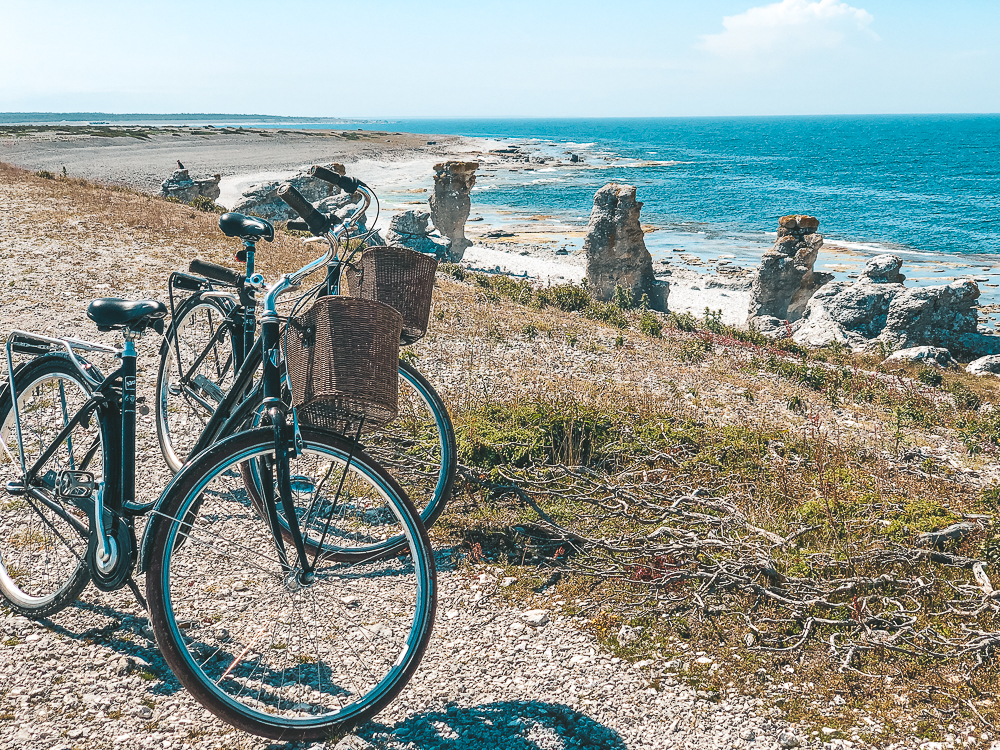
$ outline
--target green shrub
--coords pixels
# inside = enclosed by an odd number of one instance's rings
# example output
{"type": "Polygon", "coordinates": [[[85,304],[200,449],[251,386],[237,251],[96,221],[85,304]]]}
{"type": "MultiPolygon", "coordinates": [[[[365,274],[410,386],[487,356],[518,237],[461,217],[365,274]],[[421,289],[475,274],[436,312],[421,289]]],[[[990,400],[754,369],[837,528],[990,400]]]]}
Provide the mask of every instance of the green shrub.
{"type": "Polygon", "coordinates": [[[201,211],[211,213],[221,214],[226,213],[226,209],[216,204],[212,199],[205,196],[197,196],[190,203],[191,206],[201,211]]]}
{"type": "Polygon", "coordinates": [[[583,311],[584,317],[601,322],[623,329],[628,328],[628,321],[622,308],[615,303],[594,301],[583,311]]]}
{"type": "Polygon", "coordinates": [[[671,313],[668,317],[668,321],[671,326],[681,331],[690,332],[696,331],[698,327],[696,319],[689,313],[671,313]]]}
{"type": "Polygon", "coordinates": [[[925,366],[917,373],[917,380],[923,384],[935,387],[940,386],[943,381],[943,374],[934,367],[925,366]]]}
{"type": "Polygon", "coordinates": [[[619,285],[616,285],[614,292],[612,301],[619,309],[624,310],[635,307],[635,300],[633,291],[630,289],[626,289],[619,285]]]}
{"type": "Polygon", "coordinates": [[[538,290],[535,296],[536,303],[541,307],[555,307],[565,312],[572,312],[585,310],[593,300],[588,291],[581,286],[571,284],[556,285],[538,290]]]}
{"type": "Polygon", "coordinates": [[[696,363],[703,361],[712,349],[712,342],[707,338],[700,336],[697,338],[684,342],[679,353],[679,357],[683,362],[696,363]]]}
{"type": "Polygon", "coordinates": [[[957,409],[964,411],[973,411],[978,409],[982,404],[981,398],[961,382],[953,382],[947,388],[953,397],[957,409]]]}
{"type": "Polygon", "coordinates": [[[639,329],[644,334],[656,338],[661,338],[663,327],[659,317],[648,310],[644,310],[639,321],[639,329]]]}
{"type": "Polygon", "coordinates": [[[526,305],[531,303],[534,293],[531,283],[526,279],[520,279],[516,280],[506,275],[500,275],[474,274],[473,279],[474,284],[481,289],[485,298],[491,302],[495,302],[501,299],[507,299],[517,303],[526,305]]]}
{"type": "Polygon", "coordinates": [[[56,178],[50,171],[44,170],[40,171],[36,172],[36,176],[42,178],[51,180],[56,178]]]}
{"type": "Polygon", "coordinates": [[[437,266],[437,271],[454,279],[460,281],[466,280],[468,274],[466,270],[458,264],[452,263],[442,263],[437,266]]]}
{"type": "Polygon", "coordinates": [[[721,319],[722,313],[722,309],[713,311],[706,306],[704,312],[704,327],[712,333],[720,334],[724,334],[728,333],[728,327],[723,324],[721,319]]]}

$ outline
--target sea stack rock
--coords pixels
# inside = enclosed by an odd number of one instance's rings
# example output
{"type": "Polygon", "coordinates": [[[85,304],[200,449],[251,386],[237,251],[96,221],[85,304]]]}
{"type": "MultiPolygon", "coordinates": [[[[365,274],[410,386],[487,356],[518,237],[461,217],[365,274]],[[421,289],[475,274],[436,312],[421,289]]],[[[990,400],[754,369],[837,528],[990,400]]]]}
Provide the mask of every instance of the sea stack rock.
{"type": "Polygon", "coordinates": [[[449,258],[454,262],[458,262],[463,258],[465,250],[473,244],[465,237],[465,225],[471,209],[471,191],[476,181],[475,171],[479,166],[478,162],[449,161],[434,165],[434,192],[429,200],[433,225],[444,236],[450,241],[449,258]]]}
{"type": "Polygon", "coordinates": [[[613,298],[617,286],[632,292],[636,301],[647,295],[652,309],[663,311],[667,310],[668,285],[655,281],[651,256],[645,245],[639,217],[643,203],[636,201],[636,187],[627,184],[609,183],[596,192],[584,244],[587,278],[592,293],[596,298],[606,301],[613,298]]]}
{"type": "Polygon", "coordinates": [[[973,279],[961,279],[948,284],[907,289],[902,283],[905,277],[899,272],[902,261],[898,256],[886,254],[869,259],[859,278],[854,283],[834,282],[827,284],[810,299],[804,316],[794,328],[793,341],[808,346],[822,346],[835,341],[861,351],[876,343],[894,350],[918,347],[944,347],[954,356],[971,357],[1000,353],[1000,337],[978,332],[977,306],[980,290],[973,279]]]}
{"type": "Polygon", "coordinates": [[[427,229],[431,213],[420,210],[411,210],[392,218],[388,229],[385,234],[385,244],[390,245],[402,246],[418,252],[435,255],[440,259],[447,258],[451,244],[448,239],[444,237],[438,232],[427,229]]]}
{"type": "Polygon", "coordinates": [[[217,174],[212,177],[194,180],[190,177],[188,169],[176,169],[161,185],[160,197],[172,197],[188,204],[200,195],[214,201],[220,196],[219,184],[221,180],[221,175],[217,174]]]}
{"type": "MultiPolygon", "coordinates": [[[[340,188],[322,180],[314,178],[306,171],[300,171],[288,180],[280,181],[270,181],[256,185],[245,192],[230,209],[235,212],[257,216],[273,221],[285,221],[298,218],[298,214],[288,207],[277,195],[278,188],[285,182],[289,183],[314,205],[340,193],[340,188]]],[[[341,175],[345,174],[344,164],[333,163],[325,166],[341,175]]]]}
{"type": "Polygon", "coordinates": [[[813,272],[813,267],[823,242],[822,235],[816,233],[820,222],[815,217],[803,215],[791,215],[780,218],[777,238],[773,247],[764,254],[751,287],[751,299],[748,312],[748,324],[759,329],[770,329],[785,321],[795,322],[801,318],[811,297],[824,284],[833,279],[831,274],[813,272]]]}

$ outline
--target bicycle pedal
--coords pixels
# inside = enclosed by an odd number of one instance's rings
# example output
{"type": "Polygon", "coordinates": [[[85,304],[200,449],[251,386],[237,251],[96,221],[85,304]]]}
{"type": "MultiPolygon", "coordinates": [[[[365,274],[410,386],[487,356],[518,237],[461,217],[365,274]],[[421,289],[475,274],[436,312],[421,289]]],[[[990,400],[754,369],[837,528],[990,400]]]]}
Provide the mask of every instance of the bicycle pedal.
{"type": "Polygon", "coordinates": [[[95,475],[89,472],[83,471],[64,470],[59,472],[57,479],[58,494],[63,497],[74,498],[90,498],[97,487],[95,475]]]}

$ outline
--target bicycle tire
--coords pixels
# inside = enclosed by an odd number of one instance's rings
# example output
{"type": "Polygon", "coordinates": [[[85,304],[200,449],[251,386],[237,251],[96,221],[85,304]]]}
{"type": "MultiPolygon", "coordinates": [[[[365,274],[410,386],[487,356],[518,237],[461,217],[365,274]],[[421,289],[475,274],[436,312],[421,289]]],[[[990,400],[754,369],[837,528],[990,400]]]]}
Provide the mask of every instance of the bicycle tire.
{"type": "Polygon", "coordinates": [[[156,385],[155,421],[161,453],[171,471],[176,473],[188,458],[191,450],[218,404],[231,387],[235,374],[231,332],[225,322],[234,305],[229,300],[205,296],[206,292],[196,292],[180,305],[161,343],[156,385]],[[204,356],[192,373],[195,384],[182,387],[179,382],[178,369],[190,369],[204,352],[204,356]],[[180,351],[180,368],[178,368],[178,347],[180,351]]]}
{"type": "MultiPolygon", "coordinates": [[[[26,617],[39,618],[54,614],[76,600],[91,579],[86,557],[90,519],[81,501],[66,500],[56,492],[56,478],[60,470],[91,471],[99,481],[106,481],[105,465],[108,443],[107,425],[102,412],[91,415],[89,426],[79,425],[62,442],[42,468],[34,490],[42,495],[0,493],[5,496],[0,506],[0,593],[12,609],[26,617]]],[[[65,354],[47,354],[33,360],[17,370],[14,379],[21,419],[26,465],[32,466],[94,390],[65,354]]],[[[11,390],[8,384],[0,396],[0,487],[23,480],[11,390]]]]}
{"type": "MultiPolygon", "coordinates": [[[[452,491],[457,469],[457,448],[452,424],[443,401],[426,379],[411,365],[401,360],[399,364],[400,378],[400,417],[388,425],[363,432],[361,439],[362,450],[388,471],[401,486],[419,511],[423,524],[429,528],[443,512],[452,491]]],[[[342,560],[395,555],[406,541],[397,534],[363,547],[342,548],[334,542],[326,545],[326,552],[342,560]]],[[[239,406],[223,430],[228,434],[260,425],[260,407],[249,399],[239,406]]],[[[263,507],[254,465],[244,465],[244,481],[257,510],[263,507]]],[[[303,540],[314,555],[317,549],[314,537],[310,535],[303,540]]],[[[283,522],[286,542],[292,541],[283,514],[279,508],[279,521],[283,522]]],[[[314,482],[316,478],[300,477],[303,482],[314,482]]],[[[336,434],[321,429],[324,434],[336,434]]]]}
{"type": "Polygon", "coordinates": [[[454,428],[443,400],[433,387],[415,367],[404,360],[400,360],[399,414],[396,419],[385,426],[362,433],[361,442],[366,453],[377,461],[398,481],[419,510],[424,525],[429,529],[444,510],[451,495],[456,475],[458,454],[454,428]],[[436,476],[423,467],[437,466],[436,476]]]}
{"type": "MultiPolygon", "coordinates": [[[[407,541],[407,555],[389,560],[338,562],[321,559],[313,584],[301,588],[293,576],[286,576],[278,562],[273,535],[263,515],[253,511],[238,467],[248,461],[274,461],[273,430],[263,427],[236,434],[208,448],[175,475],[155,513],[145,571],[151,623],[163,657],[186,689],[212,713],[242,730],[281,741],[318,740],[362,722],[379,712],[401,691],[418,666],[430,636],[437,596],[433,557],[423,524],[403,491],[387,472],[342,438],[303,428],[302,456],[290,459],[292,475],[300,471],[302,459],[343,467],[351,455],[349,476],[331,506],[361,502],[367,493],[389,503],[407,541]]],[[[294,561],[294,547],[287,546],[288,556],[294,561]]]]}

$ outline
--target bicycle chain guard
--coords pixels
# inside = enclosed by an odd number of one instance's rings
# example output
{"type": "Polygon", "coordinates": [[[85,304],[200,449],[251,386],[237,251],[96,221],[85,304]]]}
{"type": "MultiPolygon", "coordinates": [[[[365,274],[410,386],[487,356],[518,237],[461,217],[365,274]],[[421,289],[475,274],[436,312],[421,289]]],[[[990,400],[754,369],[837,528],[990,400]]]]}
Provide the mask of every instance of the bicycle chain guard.
{"type": "Polygon", "coordinates": [[[135,566],[137,558],[137,541],[134,529],[130,519],[117,518],[117,530],[112,532],[111,536],[117,547],[117,560],[111,571],[107,573],[103,572],[97,563],[98,545],[98,535],[92,531],[88,539],[87,562],[95,588],[105,592],[117,590],[127,585],[135,566]]]}

